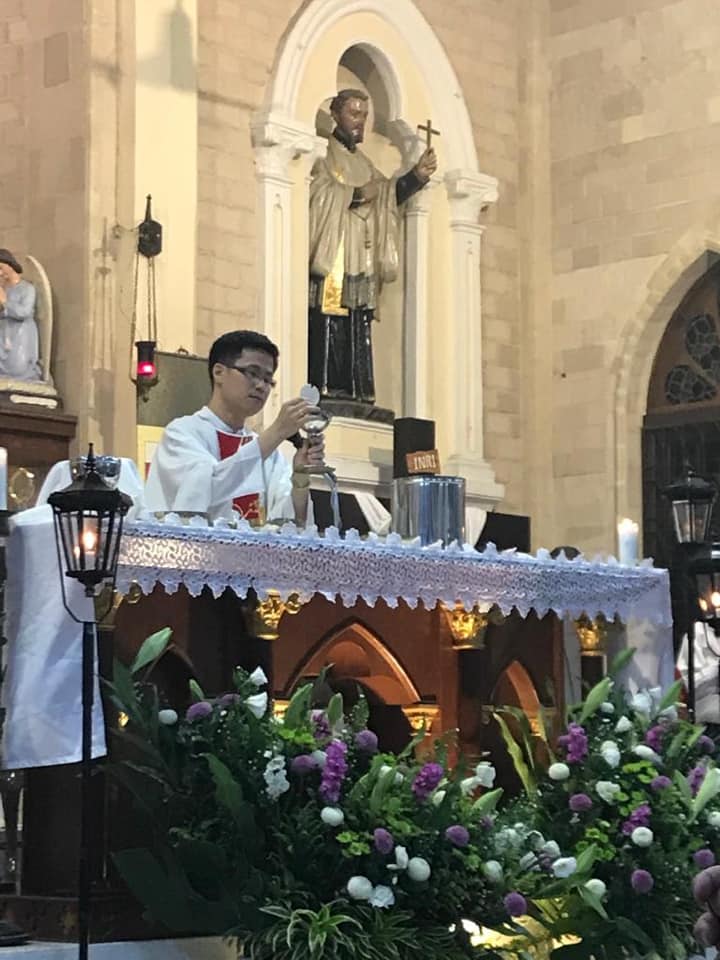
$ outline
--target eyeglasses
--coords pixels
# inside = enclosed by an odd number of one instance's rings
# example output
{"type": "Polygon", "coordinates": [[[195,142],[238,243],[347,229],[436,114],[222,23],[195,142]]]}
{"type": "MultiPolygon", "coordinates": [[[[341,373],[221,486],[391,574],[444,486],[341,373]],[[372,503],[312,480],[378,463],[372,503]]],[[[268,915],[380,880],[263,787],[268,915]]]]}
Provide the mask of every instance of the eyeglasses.
{"type": "Polygon", "coordinates": [[[276,387],[276,381],[264,370],[257,366],[251,365],[245,366],[229,365],[225,364],[229,368],[239,372],[256,383],[264,386],[271,390],[276,387]]]}

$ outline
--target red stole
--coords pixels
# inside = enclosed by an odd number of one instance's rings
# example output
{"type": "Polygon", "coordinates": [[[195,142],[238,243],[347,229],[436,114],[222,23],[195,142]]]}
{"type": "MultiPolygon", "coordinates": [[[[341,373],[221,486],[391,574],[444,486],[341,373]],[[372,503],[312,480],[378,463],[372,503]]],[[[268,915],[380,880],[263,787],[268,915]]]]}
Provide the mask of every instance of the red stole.
{"type": "MultiPolygon", "coordinates": [[[[249,521],[261,521],[261,502],[259,493],[251,493],[236,497],[233,501],[233,508],[245,519],[249,521]]],[[[235,454],[239,448],[254,439],[251,435],[237,435],[225,433],[218,430],[217,434],[220,454],[220,459],[223,460],[235,454]]]]}

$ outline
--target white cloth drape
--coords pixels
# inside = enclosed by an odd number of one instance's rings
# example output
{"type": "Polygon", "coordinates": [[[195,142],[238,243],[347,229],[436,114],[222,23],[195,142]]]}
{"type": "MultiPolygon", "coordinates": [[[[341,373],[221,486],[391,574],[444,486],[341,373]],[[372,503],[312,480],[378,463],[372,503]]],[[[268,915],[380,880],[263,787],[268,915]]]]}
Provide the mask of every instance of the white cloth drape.
{"type": "MultiPolygon", "coordinates": [[[[7,544],[6,625],[6,672],[2,688],[2,703],[6,710],[2,749],[2,767],[8,769],[55,765],[79,761],[81,757],[81,688],[82,626],[67,613],[63,603],[51,508],[47,504],[48,495],[70,483],[69,462],[64,461],[53,466],[40,492],[37,506],[19,514],[13,519],[7,544]]],[[[134,461],[122,460],[119,488],[133,498],[134,504],[129,515],[130,520],[142,510],[142,484],[134,461]]],[[[94,618],[92,600],[86,598],[80,585],[66,577],[65,584],[69,606],[80,620],[94,618]]],[[[93,715],[92,754],[95,758],[106,753],[103,717],[96,670],[93,715]]]]}

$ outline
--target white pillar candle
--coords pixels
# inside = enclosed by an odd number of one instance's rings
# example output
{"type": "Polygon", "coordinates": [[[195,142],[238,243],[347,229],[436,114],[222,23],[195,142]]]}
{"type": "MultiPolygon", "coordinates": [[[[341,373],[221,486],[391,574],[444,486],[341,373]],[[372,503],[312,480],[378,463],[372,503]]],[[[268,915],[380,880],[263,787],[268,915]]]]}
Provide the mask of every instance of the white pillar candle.
{"type": "Polygon", "coordinates": [[[5,510],[7,509],[7,474],[8,470],[7,465],[7,449],[0,447],[0,509],[5,510]]]}
{"type": "Polygon", "coordinates": [[[617,530],[618,536],[618,558],[621,564],[628,565],[635,565],[638,560],[638,524],[628,518],[624,518],[618,524],[617,530]]]}

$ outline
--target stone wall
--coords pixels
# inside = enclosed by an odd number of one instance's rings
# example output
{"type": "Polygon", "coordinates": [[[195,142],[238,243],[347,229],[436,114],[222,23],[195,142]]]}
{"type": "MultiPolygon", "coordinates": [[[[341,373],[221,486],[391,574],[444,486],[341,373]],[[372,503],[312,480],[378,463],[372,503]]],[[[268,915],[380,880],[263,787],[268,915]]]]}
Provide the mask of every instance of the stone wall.
{"type": "MultiPolygon", "coordinates": [[[[589,548],[612,548],[616,517],[629,512],[639,519],[640,501],[639,428],[652,358],[664,325],[656,321],[652,337],[641,336],[655,316],[655,307],[681,275],[671,265],[691,263],[715,228],[709,216],[718,200],[716,161],[720,138],[720,19],[713,0],[550,0],[551,140],[554,369],[548,372],[547,388],[552,390],[555,424],[546,439],[553,449],[552,473],[556,502],[564,504],[556,526],[557,538],[589,548]],[[626,392],[635,392],[636,409],[626,410],[626,392]]],[[[686,290],[672,291],[676,304],[686,290]]]]}

